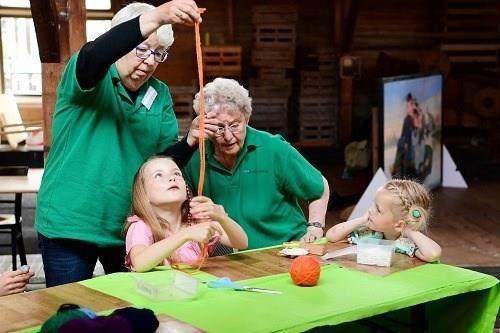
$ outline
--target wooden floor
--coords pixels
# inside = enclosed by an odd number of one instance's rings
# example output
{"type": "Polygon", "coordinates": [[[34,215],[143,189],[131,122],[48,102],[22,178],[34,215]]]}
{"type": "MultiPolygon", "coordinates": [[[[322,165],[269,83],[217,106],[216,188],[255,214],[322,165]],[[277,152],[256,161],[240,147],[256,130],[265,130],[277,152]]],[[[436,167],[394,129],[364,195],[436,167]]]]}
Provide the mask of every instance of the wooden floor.
{"type": "MultiPolygon", "coordinates": [[[[440,188],[433,192],[433,205],[434,209],[429,228],[429,235],[443,247],[442,262],[458,266],[473,267],[497,268],[494,273],[500,268],[500,181],[471,181],[468,189],[440,188]]],[[[331,226],[341,221],[341,208],[335,207],[327,213],[327,225],[331,226]]]]}

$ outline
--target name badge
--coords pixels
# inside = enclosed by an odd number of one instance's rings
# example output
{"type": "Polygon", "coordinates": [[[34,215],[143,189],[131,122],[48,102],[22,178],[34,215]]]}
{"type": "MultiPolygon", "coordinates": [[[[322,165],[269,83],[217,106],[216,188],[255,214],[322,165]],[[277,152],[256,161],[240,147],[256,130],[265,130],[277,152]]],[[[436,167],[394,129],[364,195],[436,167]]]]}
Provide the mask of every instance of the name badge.
{"type": "Polygon", "coordinates": [[[158,93],[157,92],[153,87],[149,86],[142,100],[142,104],[149,110],[154,101],[157,96],[158,93]]]}

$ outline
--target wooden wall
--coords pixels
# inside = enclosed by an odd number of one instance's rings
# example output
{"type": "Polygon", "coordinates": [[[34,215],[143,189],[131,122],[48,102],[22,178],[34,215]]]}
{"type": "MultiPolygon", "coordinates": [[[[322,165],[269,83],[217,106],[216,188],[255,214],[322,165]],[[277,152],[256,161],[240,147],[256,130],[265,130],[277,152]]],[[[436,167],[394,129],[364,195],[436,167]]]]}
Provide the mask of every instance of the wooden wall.
{"type": "MultiPolygon", "coordinates": [[[[207,32],[210,36],[210,45],[232,44],[241,45],[243,50],[242,56],[243,80],[245,82],[251,69],[250,58],[252,46],[252,6],[260,4],[297,4],[299,13],[299,20],[297,26],[297,48],[304,48],[333,47],[333,10],[332,1],[324,0],[296,1],[254,1],[236,0],[232,1],[226,0],[201,0],[197,2],[199,6],[207,8],[207,12],[203,16],[203,23],[201,27],[202,41],[203,43],[207,32]]],[[[174,26],[175,42],[171,49],[171,55],[167,61],[159,66],[155,76],[170,85],[189,85],[196,76],[196,63],[194,47],[194,35],[193,28],[181,26],[174,26]]]]}
{"type": "MultiPolygon", "coordinates": [[[[362,58],[362,70],[361,79],[353,82],[353,128],[354,138],[369,137],[369,122],[371,106],[376,103],[377,87],[376,82],[380,74],[377,62],[381,52],[395,59],[412,64],[417,70],[426,63],[439,62],[437,55],[440,45],[440,34],[443,28],[444,1],[428,0],[414,0],[410,6],[399,0],[360,0],[351,2],[357,3],[352,43],[350,49],[344,52],[362,58]]],[[[296,38],[297,49],[335,47],[335,22],[338,17],[335,12],[337,2],[348,2],[348,0],[268,0],[198,0],[198,6],[207,8],[201,28],[203,43],[207,33],[210,37],[210,45],[233,44],[242,46],[242,80],[244,85],[248,87],[248,78],[254,75],[251,63],[251,54],[253,43],[252,5],[295,4],[299,11],[296,38]]],[[[192,85],[197,78],[194,45],[194,32],[192,27],[174,26],[175,42],[170,51],[169,59],[164,63],[159,65],[155,76],[171,86],[192,85]]],[[[25,120],[41,119],[41,107],[36,104],[21,104],[20,109],[25,120]]],[[[128,0],[114,0],[114,2],[128,2],[128,0]]],[[[395,71],[399,71],[398,66],[393,66],[395,71]]]]}
{"type": "MultiPolygon", "coordinates": [[[[437,47],[436,41],[429,38],[416,37],[416,34],[435,32],[439,23],[440,1],[426,0],[414,0],[411,7],[397,0],[363,0],[359,2],[351,53],[362,57],[363,71],[362,82],[355,83],[360,89],[354,90],[354,99],[360,101],[367,99],[363,86],[370,77],[370,72],[375,66],[379,52],[383,51],[395,56],[414,60],[421,59],[423,54],[437,47]],[[394,34],[389,37],[386,33],[394,34]]],[[[242,75],[243,83],[247,85],[247,79],[251,72],[250,58],[252,46],[252,6],[262,4],[294,4],[298,6],[299,18],[297,26],[297,48],[326,47],[334,47],[334,33],[335,1],[321,0],[302,1],[298,0],[274,0],[270,1],[256,0],[252,1],[242,0],[198,0],[198,6],[207,8],[201,29],[203,41],[207,32],[210,36],[210,45],[235,44],[242,46],[242,75]]],[[[159,65],[155,76],[170,85],[190,85],[196,78],[196,69],[193,28],[175,25],[174,29],[176,41],[172,47],[169,58],[165,63],[159,65]]],[[[24,115],[33,118],[41,118],[32,114],[41,111],[34,104],[21,108],[24,115]]],[[[365,105],[361,105],[354,113],[368,113],[369,108],[365,105]]]]}
{"type": "Polygon", "coordinates": [[[442,9],[439,1],[427,0],[414,0],[410,6],[403,2],[395,0],[365,0],[359,2],[357,20],[355,26],[352,48],[353,53],[362,57],[365,71],[375,67],[379,53],[384,52],[403,59],[416,60],[421,59],[422,55],[429,51],[437,50],[439,45],[438,40],[428,37],[435,33],[440,32],[442,9]]]}

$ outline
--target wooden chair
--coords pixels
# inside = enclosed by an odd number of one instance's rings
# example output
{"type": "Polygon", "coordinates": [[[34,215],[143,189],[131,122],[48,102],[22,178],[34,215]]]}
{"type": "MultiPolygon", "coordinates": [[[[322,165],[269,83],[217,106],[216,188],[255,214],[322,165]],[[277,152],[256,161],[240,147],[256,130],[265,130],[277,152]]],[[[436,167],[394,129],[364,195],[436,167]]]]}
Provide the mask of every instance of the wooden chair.
{"type": "Polygon", "coordinates": [[[27,263],[26,254],[22,231],[21,202],[22,198],[21,194],[17,193],[14,200],[0,200],[0,203],[5,204],[14,204],[14,214],[0,214],[0,234],[10,234],[11,238],[10,242],[0,244],[3,247],[11,247],[12,261],[12,269],[17,270],[17,254],[19,254],[21,265],[26,265],[27,263]]]}
{"type": "MultiPolygon", "coordinates": [[[[40,122],[23,123],[14,96],[7,94],[0,94],[0,136],[5,136],[10,146],[13,150],[17,149],[20,143],[24,142],[28,137],[27,133],[41,130],[40,122]],[[27,128],[28,125],[37,127],[27,128]]],[[[21,209],[22,193],[16,193],[14,200],[9,200],[1,199],[0,203],[5,204],[14,204],[14,214],[0,214],[0,234],[10,234],[11,242],[0,245],[11,247],[12,257],[12,266],[14,271],[17,267],[17,254],[19,253],[21,265],[27,264],[25,247],[22,232],[22,224],[21,209]]]]}
{"type": "Polygon", "coordinates": [[[0,136],[5,136],[12,149],[16,149],[21,142],[26,141],[29,132],[41,131],[41,122],[23,122],[15,99],[13,95],[5,94],[0,94],[0,136]]]}

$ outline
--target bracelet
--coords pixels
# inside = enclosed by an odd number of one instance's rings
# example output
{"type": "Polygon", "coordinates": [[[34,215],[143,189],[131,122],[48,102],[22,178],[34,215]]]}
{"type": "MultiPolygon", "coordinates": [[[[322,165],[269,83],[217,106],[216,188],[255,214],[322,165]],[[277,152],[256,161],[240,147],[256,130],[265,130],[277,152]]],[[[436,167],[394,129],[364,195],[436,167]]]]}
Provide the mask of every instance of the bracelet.
{"type": "Polygon", "coordinates": [[[312,226],[317,228],[321,228],[323,231],[325,227],[324,226],[324,225],[319,222],[309,222],[308,221],[307,226],[312,226]]]}

